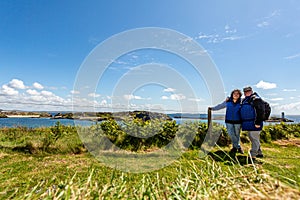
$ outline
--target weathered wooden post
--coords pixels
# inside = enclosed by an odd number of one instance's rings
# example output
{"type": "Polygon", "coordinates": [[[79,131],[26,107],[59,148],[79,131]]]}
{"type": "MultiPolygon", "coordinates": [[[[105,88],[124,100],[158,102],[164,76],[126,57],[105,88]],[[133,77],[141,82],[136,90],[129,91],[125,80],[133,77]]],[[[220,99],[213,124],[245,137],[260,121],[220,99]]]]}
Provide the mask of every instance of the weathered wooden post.
{"type": "Polygon", "coordinates": [[[208,123],[208,128],[211,128],[211,122],[212,124],[211,115],[211,110],[212,109],[208,108],[208,117],[207,115],[208,123]]]}

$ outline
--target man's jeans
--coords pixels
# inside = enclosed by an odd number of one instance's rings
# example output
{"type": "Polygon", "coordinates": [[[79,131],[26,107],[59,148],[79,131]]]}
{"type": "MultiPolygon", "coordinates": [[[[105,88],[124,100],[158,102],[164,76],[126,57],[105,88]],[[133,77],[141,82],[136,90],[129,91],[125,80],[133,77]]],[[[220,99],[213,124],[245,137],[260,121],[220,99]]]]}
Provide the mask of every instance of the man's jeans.
{"type": "Polygon", "coordinates": [[[252,157],[256,157],[258,155],[262,155],[262,152],[260,146],[260,132],[262,131],[248,131],[248,135],[251,142],[251,148],[250,153],[252,157]]]}
{"type": "Polygon", "coordinates": [[[240,136],[241,124],[236,124],[226,123],[226,125],[227,131],[231,139],[233,147],[234,148],[238,149],[241,148],[240,143],[240,136]]]}

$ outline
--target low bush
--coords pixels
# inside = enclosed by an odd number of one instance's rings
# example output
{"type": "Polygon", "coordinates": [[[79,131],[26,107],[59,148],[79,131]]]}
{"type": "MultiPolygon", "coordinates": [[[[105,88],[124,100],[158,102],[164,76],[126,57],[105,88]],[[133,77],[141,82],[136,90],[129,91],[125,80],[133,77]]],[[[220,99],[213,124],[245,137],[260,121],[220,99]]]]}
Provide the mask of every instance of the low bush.
{"type": "Polygon", "coordinates": [[[264,142],[270,142],[274,140],[287,139],[293,138],[296,137],[300,137],[300,124],[287,124],[283,122],[278,124],[273,125],[269,125],[265,126],[264,127],[261,133],[261,140],[264,142]]]}

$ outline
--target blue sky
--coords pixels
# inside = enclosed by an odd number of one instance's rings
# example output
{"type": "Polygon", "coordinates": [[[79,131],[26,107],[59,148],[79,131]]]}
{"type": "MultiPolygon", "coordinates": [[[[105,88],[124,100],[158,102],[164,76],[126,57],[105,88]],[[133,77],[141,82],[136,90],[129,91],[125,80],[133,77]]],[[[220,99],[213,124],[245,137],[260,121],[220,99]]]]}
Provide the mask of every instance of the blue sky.
{"type": "MultiPolygon", "coordinates": [[[[295,0],[281,1],[198,1],[194,0],[186,1],[157,0],[145,1],[132,0],[106,1],[13,1],[1,0],[0,8],[0,109],[40,110],[70,110],[73,104],[80,109],[87,105],[93,105],[97,111],[112,110],[111,101],[115,98],[113,91],[122,76],[139,65],[149,63],[160,63],[173,68],[186,79],[195,91],[195,98],[189,97],[189,94],[179,93],[176,86],[170,85],[149,84],[123,95],[124,101],[118,106],[127,109],[143,109],[169,111],[180,111],[180,101],[196,102],[198,106],[196,110],[184,108],[188,112],[205,112],[207,107],[215,103],[212,99],[203,79],[195,74],[192,68],[186,61],[163,51],[151,50],[142,50],[129,53],[116,59],[108,68],[100,79],[96,90],[85,97],[79,95],[79,91],[74,90],[74,84],[83,62],[90,53],[101,43],[116,34],[133,29],[147,27],[158,27],[174,30],[191,38],[204,48],[217,68],[222,79],[225,90],[224,98],[234,89],[249,85],[265,99],[270,102],[274,114],[279,114],[283,111],[287,114],[300,114],[300,81],[299,77],[300,53],[300,2],[295,0]],[[72,102],[73,95],[78,95],[82,98],[72,102]]],[[[166,79],[171,78],[166,74],[166,79]]]]}

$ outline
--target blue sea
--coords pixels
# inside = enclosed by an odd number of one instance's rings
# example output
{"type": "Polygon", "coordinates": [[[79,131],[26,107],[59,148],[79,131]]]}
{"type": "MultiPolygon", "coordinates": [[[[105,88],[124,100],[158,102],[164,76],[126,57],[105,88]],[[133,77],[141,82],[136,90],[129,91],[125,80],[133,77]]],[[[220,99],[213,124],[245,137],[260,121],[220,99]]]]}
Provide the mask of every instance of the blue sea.
{"type": "Polygon", "coordinates": [[[31,128],[40,127],[47,127],[54,126],[58,120],[62,125],[67,125],[76,126],[74,125],[89,126],[95,124],[95,122],[84,120],[61,119],[42,118],[0,118],[0,127],[27,127],[31,128]]]}
{"type": "MultiPolygon", "coordinates": [[[[69,125],[73,126],[77,125],[84,126],[89,126],[95,124],[95,122],[86,120],[82,120],[62,119],[42,118],[0,118],[0,127],[27,127],[31,128],[40,127],[47,127],[54,126],[58,120],[62,125],[69,125]]],[[[196,121],[205,122],[206,124],[207,120],[206,119],[186,118],[175,118],[173,119],[179,124],[183,123],[187,121],[196,121]]],[[[286,118],[295,121],[291,123],[300,123],[300,115],[287,115],[286,118]]],[[[213,120],[213,121],[223,125],[225,125],[225,124],[224,120],[213,120]]],[[[273,122],[266,122],[265,125],[272,124],[277,124],[273,122]]]]}

